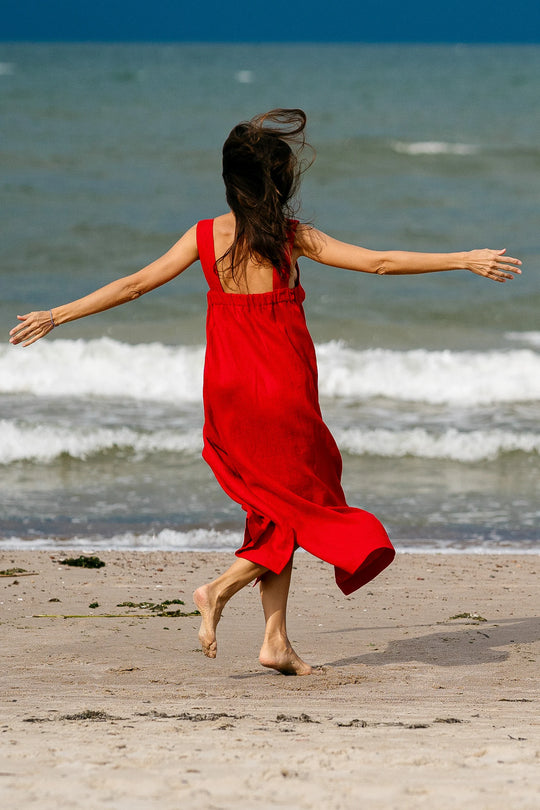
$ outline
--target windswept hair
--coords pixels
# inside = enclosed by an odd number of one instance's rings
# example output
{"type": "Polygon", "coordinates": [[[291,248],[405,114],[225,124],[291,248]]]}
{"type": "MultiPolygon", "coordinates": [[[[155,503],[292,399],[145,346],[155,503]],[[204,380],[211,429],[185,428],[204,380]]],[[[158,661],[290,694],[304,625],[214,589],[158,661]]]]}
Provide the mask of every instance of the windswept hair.
{"type": "Polygon", "coordinates": [[[304,165],[301,160],[301,152],[306,144],[304,134],[306,115],[301,109],[275,109],[234,126],[223,146],[223,179],[225,184],[227,202],[237,221],[233,244],[215,264],[223,266],[226,260],[230,267],[233,279],[237,280],[238,271],[243,272],[249,258],[259,262],[269,262],[282,276],[289,275],[287,242],[290,229],[289,220],[295,216],[293,200],[299,185],[300,176],[312,161],[304,165]]]}

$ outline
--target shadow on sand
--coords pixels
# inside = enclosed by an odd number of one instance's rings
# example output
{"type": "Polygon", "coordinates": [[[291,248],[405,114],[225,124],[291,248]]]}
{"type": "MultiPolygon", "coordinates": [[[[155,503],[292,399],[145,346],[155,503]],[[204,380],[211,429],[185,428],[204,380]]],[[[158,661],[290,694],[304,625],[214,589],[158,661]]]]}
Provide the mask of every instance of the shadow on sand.
{"type": "MultiPolygon", "coordinates": [[[[463,666],[502,662],[509,658],[509,650],[503,648],[513,644],[519,645],[531,643],[540,640],[540,619],[536,617],[530,618],[502,619],[493,624],[489,623],[461,624],[458,630],[455,625],[446,625],[438,632],[420,636],[390,641],[384,651],[373,651],[333,661],[326,662],[325,666],[342,666],[360,664],[375,666],[409,662],[422,662],[439,666],[463,666]]],[[[375,633],[377,628],[371,628],[375,633]]]]}

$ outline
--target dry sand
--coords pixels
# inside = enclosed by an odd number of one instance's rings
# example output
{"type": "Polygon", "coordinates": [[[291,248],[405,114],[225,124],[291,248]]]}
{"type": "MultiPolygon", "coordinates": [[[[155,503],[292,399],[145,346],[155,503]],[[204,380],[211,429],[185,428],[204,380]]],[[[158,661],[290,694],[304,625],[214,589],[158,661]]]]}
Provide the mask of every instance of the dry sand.
{"type": "Polygon", "coordinates": [[[534,556],[401,555],[383,575],[351,597],[343,597],[334,584],[331,568],[304,554],[297,555],[290,601],[289,633],[297,652],[309,662],[324,666],[320,673],[302,678],[286,677],[260,667],[257,658],[263,627],[257,588],[247,588],[229,603],[219,627],[217,660],[207,660],[197,647],[198,617],[156,617],[147,609],[117,607],[118,603],[183,599],[191,612],[191,591],[230,563],[231,555],[183,553],[99,553],[107,566],[92,571],[58,564],[64,555],[47,552],[3,552],[0,568],[22,567],[36,575],[0,578],[2,653],[0,739],[0,803],[8,810],[80,808],[125,810],[233,808],[416,808],[531,809],[540,807],[540,741],[538,732],[540,627],[537,576],[540,560],[534,556]],[[451,618],[464,613],[485,618],[451,618]]]}

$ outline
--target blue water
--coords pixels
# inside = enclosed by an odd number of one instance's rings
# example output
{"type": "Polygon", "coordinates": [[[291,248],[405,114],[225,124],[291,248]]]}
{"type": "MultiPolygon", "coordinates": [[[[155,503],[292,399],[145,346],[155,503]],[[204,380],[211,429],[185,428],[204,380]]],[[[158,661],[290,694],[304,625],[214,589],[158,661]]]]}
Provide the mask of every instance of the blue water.
{"type": "MultiPolygon", "coordinates": [[[[58,305],[144,265],[165,251],[194,221],[226,211],[220,173],[220,147],[230,128],[238,121],[275,106],[304,107],[316,159],[303,181],[301,216],[335,236],[377,249],[459,251],[476,247],[505,247],[524,261],[524,276],[502,286],[461,271],[422,277],[374,278],[301,262],[308,320],[318,349],[323,410],[344,454],[344,483],[350,502],[376,512],[401,547],[516,551],[536,548],[540,535],[540,285],[539,281],[540,127],[540,47],[108,45],[0,45],[2,251],[0,321],[6,337],[17,313],[58,305]]],[[[0,346],[0,543],[124,547],[233,548],[241,533],[243,513],[222,494],[200,457],[202,347],[204,340],[205,284],[197,264],[172,283],[132,304],[64,327],[29,349],[0,346]]]]}

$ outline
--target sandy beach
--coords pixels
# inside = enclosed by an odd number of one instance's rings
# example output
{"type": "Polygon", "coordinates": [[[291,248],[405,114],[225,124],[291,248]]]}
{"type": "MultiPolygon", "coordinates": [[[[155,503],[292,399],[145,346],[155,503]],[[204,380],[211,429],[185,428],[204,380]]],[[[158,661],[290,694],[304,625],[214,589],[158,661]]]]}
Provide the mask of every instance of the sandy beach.
{"type": "Polygon", "coordinates": [[[26,573],[0,578],[2,635],[0,796],[3,807],[17,809],[102,808],[247,808],[251,807],[350,808],[537,808],[540,804],[539,670],[538,556],[401,555],[385,573],[353,596],[344,598],[334,585],[332,568],[302,553],[296,557],[290,601],[289,635],[300,656],[322,669],[310,677],[286,677],[260,667],[257,658],[263,627],[258,588],[247,588],[230,602],[219,627],[217,660],[207,660],[197,646],[198,617],[158,615],[167,611],[192,612],[191,591],[230,563],[231,555],[211,553],[99,553],[106,566],[91,570],[61,565],[62,553],[6,551],[0,556],[0,569],[23,568],[26,573]]]}

